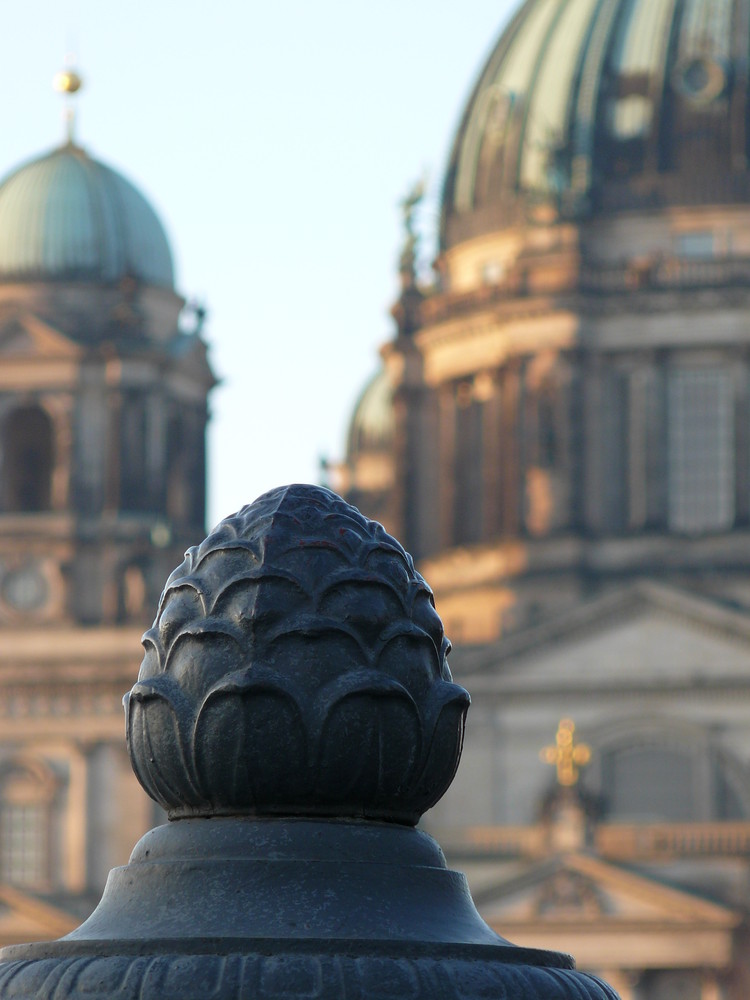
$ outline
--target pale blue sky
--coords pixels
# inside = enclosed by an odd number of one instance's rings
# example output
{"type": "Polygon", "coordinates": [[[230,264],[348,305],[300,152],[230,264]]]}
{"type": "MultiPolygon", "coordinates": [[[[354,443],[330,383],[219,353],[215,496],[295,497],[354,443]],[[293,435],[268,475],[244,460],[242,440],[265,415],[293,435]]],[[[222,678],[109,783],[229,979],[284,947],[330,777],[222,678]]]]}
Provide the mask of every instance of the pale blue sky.
{"type": "Polygon", "coordinates": [[[77,139],[94,155],[122,171],[146,193],[164,221],[175,253],[179,291],[205,300],[210,312],[207,330],[214,365],[224,384],[213,394],[208,516],[213,522],[273,486],[292,481],[317,481],[319,455],[340,456],[352,403],[377,363],[377,347],[391,335],[389,307],[397,291],[396,266],[400,242],[399,200],[424,169],[430,174],[430,195],[421,212],[423,229],[433,232],[439,188],[453,130],[479,69],[518,0],[381,0],[376,5],[350,0],[268,2],[132,0],[126,4],[112,0],[33,1],[4,11],[0,66],[4,98],[0,104],[0,173],[60,142],[62,134],[60,98],[51,91],[51,78],[73,47],[87,85],[79,101],[77,139]]]}

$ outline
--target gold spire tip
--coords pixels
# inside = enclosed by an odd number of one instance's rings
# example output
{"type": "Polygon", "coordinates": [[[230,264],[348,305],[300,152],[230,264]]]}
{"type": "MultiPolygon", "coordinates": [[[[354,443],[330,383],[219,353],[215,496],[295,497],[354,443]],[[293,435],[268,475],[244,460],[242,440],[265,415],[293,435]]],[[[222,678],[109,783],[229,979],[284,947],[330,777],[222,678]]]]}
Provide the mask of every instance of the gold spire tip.
{"type": "Polygon", "coordinates": [[[58,93],[73,94],[77,93],[81,88],[83,84],[82,78],[74,69],[64,69],[55,74],[53,81],[53,87],[58,93]]]}
{"type": "Polygon", "coordinates": [[[75,145],[75,109],[73,98],[81,89],[83,85],[82,77],[74,68],[73,56],[68,56],[66,60],[66,67],[54,75],[53,86],[56,91],[64,96],[65,100],[63,115],[65,126],[66,140],[69,145],[75,145]]]}

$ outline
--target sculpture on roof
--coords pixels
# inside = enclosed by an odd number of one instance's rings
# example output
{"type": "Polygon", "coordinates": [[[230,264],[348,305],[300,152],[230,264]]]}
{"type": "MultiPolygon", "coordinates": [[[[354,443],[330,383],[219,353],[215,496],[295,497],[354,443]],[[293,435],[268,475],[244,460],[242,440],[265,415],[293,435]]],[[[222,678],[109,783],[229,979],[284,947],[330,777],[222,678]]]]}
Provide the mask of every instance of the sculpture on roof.
{"type": "Polygon", "coordinates": [[[416,259],[419,242],[419,236],[415,227],[416,213],[417,209],[424,199],[426,188],[426,182],[424,176],[414,183],[399,204],[402,214],[404,233],[404,241],[401,253],[401,271],[407,270],[413,275],[416,269],[416,259]]]}

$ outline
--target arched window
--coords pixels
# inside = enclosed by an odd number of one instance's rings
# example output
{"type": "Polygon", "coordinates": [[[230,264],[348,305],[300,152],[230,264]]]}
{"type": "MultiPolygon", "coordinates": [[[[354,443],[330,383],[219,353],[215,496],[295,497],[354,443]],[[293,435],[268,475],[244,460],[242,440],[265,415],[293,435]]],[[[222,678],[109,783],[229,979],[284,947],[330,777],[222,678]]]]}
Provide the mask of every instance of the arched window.
{"type": "Polygon", "coordinates": [[[56,785],[54,778],[44,767],[35,762],[12,762],[0,772],[0,882],[32,889],[44,889],[50,882],[50,834],[52,802],[56,785]]]}
{"type": "Polygon", "coordinates": [[[6,417],[1,430],[2,456],[2,469],[0,486],[4,511],[35,512],[49,510],[51,503],[51,486],[54,455],[52,420],[40,406],[29,405],[14,409],[6,417]]]}

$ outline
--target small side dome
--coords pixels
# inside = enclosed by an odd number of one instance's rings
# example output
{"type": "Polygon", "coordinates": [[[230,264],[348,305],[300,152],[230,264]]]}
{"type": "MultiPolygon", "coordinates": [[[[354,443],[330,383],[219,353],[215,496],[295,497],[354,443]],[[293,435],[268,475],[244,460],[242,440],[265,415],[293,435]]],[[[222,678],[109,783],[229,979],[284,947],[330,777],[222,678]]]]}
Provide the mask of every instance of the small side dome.
{"type": "Polygon", "coordinates": [[[150,285],[172,289],[174,285],[174,271],[171,251],[162,225],[149,203],[133,185],[116,171],[89,156],[80,148],[70,143],[16,169],[0,183],[0,281],[59,280],[79,280],[101,284],[113,283],[126,276],[132,276],[150,285]]]}
{"type": "Polygon", "coordinates": [[[376,374],[366,385],[355,407],[350,424],[347,443],[347,456],[350,461],[365,452],[387,451],[391,448],[394,434],[393,391],[385,369],[376,374]]]}

